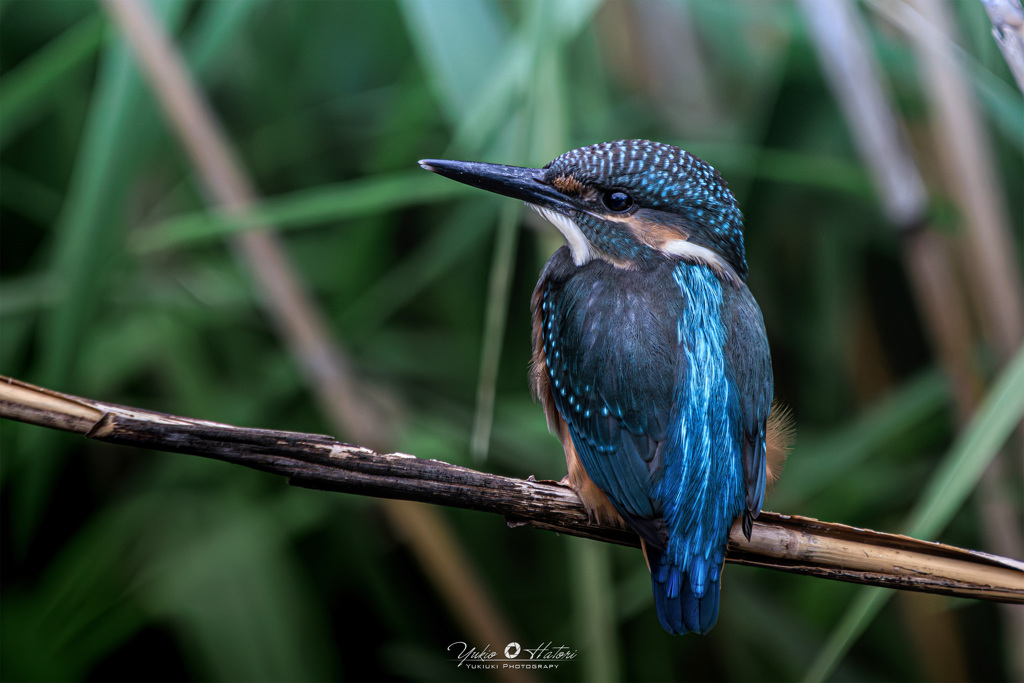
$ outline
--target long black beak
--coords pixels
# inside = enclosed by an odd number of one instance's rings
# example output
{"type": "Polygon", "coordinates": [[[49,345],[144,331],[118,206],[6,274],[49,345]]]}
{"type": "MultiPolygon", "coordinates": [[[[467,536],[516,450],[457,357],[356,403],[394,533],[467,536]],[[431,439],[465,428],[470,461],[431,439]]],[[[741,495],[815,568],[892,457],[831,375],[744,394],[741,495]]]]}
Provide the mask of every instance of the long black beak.
{"type": "Polygon", "coordinates": [[[523,201],[539,207],[553,209],[562,213],[569,213],[577,210],[564,195],[543,180],[544,171],[537,169],[476,162],[425,159],[418,162],[422,168],[459,182],[523,201]]]}

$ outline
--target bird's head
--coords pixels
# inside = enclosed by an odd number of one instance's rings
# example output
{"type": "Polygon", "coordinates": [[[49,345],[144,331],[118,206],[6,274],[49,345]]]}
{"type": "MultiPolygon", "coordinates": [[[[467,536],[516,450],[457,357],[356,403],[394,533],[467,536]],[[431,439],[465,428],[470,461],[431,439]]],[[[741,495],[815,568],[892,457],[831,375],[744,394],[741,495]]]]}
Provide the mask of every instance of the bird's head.
{"type": "Polygon", "coordinates": [[[727,277],[746,278],[747,270],[742,231],[742,215],[734,198],[715,169],[698,158],[674,146],[643,140],[622,140],[578,148],[562,154],[541,169],[445,160],[421,160],[421,167],[460,182],[522,200],[541,213],[563,233],[577,266],[599,258],[621,267],[630,267],[654,258],[673,258],[706,263],[727,277]]]}

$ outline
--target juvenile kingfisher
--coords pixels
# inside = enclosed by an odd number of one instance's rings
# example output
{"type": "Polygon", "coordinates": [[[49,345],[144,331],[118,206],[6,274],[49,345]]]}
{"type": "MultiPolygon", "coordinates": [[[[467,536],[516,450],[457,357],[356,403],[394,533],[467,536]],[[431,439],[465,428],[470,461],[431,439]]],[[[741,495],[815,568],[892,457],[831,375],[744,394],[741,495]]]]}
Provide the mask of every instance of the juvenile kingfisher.
{"type": "Polygon", "coordinates": [[[769,347],[760,310],[748,288],[741,212],[723,180],[710,165],[677,147],[644,140],[621,140],[570,150],[540,169],[447,160],[422,160],[421,167],[457,181],[524,201],[554,225],[567,240],[544,267],[532,298],[534,350],[530,382],[546,413],[549,429],[560,439],[566,455],[568,480],[595,521],[626,526],[640,535],[660,623],[669,634],[708,633],[719,612],[719,589],[730,528],[739,516],[747,539],[763,503],[767,484],[778,475],[785,451],[765,447],[774,387],[769,347]]]}

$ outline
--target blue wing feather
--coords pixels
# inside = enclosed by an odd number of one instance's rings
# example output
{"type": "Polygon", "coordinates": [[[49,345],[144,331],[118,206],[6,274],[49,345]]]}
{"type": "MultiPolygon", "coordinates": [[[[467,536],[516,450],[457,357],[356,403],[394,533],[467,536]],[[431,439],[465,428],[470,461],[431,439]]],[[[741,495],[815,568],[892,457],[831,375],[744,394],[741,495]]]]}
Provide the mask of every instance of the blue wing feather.
{"type": "Polygon", "coordinates": [[[743,283],[724,283],[706,266],[668,260],[632,270],[605,271],[615,267],[599,259],[577,268],[563,249],[550,260],[541,278],[543,343],[555,406],[566,422],[584,470],[627,522],[647,543],[655,599],[662,625],[671,633],[708,632],[717,617],[720,575],[731,522],[743,512],[746,519],[759,511],[764,493],[764,427],[771,398],[771,369],[759,311],[743,283]]]}
{"type": "Polygon", "coordinates": [[[766,427],[773,396],[773,378],[768,345],[761,312],[748,289],[744,287],[729,292],[725,308],[730,337],[725,350],[729,374],[737,388],[741,405],[743,442],[742,458],[746,492],[743,526],[745,533],[749,539],[752,522],[763,505],[766,487],[766,427]]]}

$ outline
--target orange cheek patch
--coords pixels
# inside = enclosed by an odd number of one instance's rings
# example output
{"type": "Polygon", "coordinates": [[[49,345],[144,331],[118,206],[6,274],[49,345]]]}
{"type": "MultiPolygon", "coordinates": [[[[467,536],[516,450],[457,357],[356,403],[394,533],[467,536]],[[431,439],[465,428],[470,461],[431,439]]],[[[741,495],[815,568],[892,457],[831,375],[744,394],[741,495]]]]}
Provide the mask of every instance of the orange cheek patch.
{"type": "Polygon", "coordinates": [[[639,236],[642,240],[650,246],[656,249],[661,249],[669,242],[688,239],[689,235],[685,233],[667,226],[655,223],[645,221],[641,221],[642,225],[639,236]]]}
{"type": "Polygon", "coordinates": [[[639,240],[654,249],[660,250],[669,242],[688,239],[689,234],[679,229],[635,215],[618,220],[639,240]]]}

